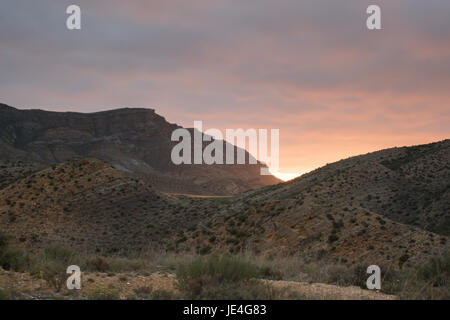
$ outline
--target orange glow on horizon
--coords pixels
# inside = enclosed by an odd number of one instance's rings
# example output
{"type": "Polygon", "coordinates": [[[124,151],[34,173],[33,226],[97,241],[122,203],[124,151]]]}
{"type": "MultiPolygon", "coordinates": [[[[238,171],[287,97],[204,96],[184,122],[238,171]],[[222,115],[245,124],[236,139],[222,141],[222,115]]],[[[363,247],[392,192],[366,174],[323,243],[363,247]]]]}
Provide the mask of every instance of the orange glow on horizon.
{"type": "Polygon", "coordinates": [[[287,173],[271,172],[274,176],[283,181],[286,182],[296,178],[302,175],[301,173],[287,173]]]}

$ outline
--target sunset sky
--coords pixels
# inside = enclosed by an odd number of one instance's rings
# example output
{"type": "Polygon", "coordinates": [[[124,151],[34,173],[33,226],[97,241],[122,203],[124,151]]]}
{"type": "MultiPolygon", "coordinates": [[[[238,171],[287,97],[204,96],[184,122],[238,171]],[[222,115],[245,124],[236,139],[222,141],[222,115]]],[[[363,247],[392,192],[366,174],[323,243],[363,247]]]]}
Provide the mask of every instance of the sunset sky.
{"type": "Polygon", "coordinates": [[[89,112],[125,107],[153,108],[168,121],[192,128],[194,120],[202,120],[205,128],[280,128],[280,174],[289,177],[347,157],[390,147],[425,143],[450,138],[450,0],[344,0],[227,0],[128,0],[52,0],[0,0],[0,102],[22,109],[39,108],[47,110],[89,112]],[[82,12],[82,31],[66,30],[66,7],[71,4],[80,5],[82,12]],[[366,8],[371,4],[380,5],[382,12],[382,30],[370,31],[366,28],[366,8]]]}

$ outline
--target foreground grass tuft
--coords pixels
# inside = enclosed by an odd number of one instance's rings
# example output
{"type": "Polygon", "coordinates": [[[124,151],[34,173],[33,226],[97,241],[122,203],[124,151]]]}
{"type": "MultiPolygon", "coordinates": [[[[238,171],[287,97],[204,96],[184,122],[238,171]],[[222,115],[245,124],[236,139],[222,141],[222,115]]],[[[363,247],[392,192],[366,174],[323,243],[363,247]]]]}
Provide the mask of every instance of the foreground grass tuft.
{"type": "Polygon", "coordinates": [[[87,292],[86,297],[89,300],[119,300],[120,298],[120,292],[118,288],[117,288],[112,284],[103,284],[105,285],[100,285],[93,288],[87,292]]]}
{"type": "Polygon", "coordinates": [[[270,269],[262,268],[239,256],[217,256],[213,255],[206,257],[199,257],[180,265],[176,274],[179,288],[182,298],[190,299],[247,300],[255,300],[278,299],[289,296],[286,292],[278,290],[258,280],[266,274],[270,274],[274,273],[270,269]]]}

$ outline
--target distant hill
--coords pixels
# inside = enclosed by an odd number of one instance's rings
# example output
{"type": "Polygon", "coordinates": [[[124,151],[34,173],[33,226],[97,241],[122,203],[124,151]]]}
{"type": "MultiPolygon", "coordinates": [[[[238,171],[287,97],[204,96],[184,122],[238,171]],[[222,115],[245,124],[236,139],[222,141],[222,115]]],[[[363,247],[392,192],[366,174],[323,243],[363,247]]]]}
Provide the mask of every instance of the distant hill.
{"type": "Polygon", "coordinates": [[[165,247],[164,238],[175,234],[190,224],[197,224],[203,217],[194,212],[197,208],[186,209],[182,202],[174,198],[170,198],[154,190],[151,186],[124,173],[97,159],[84,159],[68,161],[34,173],[7,186],[0,191],[0,230],[13,237],[17,245],[34,250],[52,245],[60,245],[78,249],[88,252],[123,252],[129,250],[138,251],[165,247]]]}
{"type": "MultiPolygon", "coordinates": [[[[109,163],[119,170],[129,173],[152,184],[155,189],[169,192],[184,193],[229,195],[237,194],[246,190],[281,182],[277,178],[270,176],[260,176],[260,169],[263,164],[253,165],[173,165],[170,156],[172,148],[175,143],[170,140],[173,130],[181,127],[169,123],[151,109],[121,109],[87,114],[68,112],[61,113],[38,110],[19,110],[0,103],[0,161],[21,161],[30,166],[42,168],[69,160],[89,157],[100,159],[109,163]]],[[[250,155],[246,151],[246,159],[250,155]]]]}
{"type": "Polygon", "coordinates": [[[19,160],[19,161],[0,160],[0,189],[1,189],[21,178],[25,177],[29,175],[39,168],[31,163],[24,162],[19,160]]]}
{"type": "Polygon", "coordinates": [[[261,198],[280,199],[305,197],[311,195],[317,205],[359,207],[372,211],[398,222],[407,224],[444,235],[450,235],[450,140],[445,140],[440,142],[411,147],[393,148],[346,159],[326,166],[287,183],[273,188],[256,197],[261,198]]]}
{"type": "Polygon", "coordinates": [[[450,213],[449,180],[450,140],[420,146],[389,149],[340,161],[323,167],[289,182],[250,191],[238,197],[209,221],[208,225],[183,235],[188,241],[180,246],[181,250],[195,247],[202,251],[237,252],[245,249],[272,255],[295,255],[324,261],[343,262],[350,264],[366,263],[385,264],[397,267],[405,262],[412,263],[433,254],[439,254],[449,250],[448,234],[450,213]]]}

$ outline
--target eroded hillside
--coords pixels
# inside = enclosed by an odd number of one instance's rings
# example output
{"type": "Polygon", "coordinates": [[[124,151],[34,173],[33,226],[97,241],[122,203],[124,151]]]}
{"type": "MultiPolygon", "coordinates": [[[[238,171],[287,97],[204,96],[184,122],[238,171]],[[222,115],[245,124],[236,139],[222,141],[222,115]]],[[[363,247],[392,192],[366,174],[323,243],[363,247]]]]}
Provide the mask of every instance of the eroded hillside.
{"type": "Polygon", "coordinates": [[[398,267],[405,263],[412,263],[433,254],[440,254],[448,250],[449,200],[449,178],[450,140],[408,148],[394,148],[352,158],[328,165],[287,183],[280,184],[245,193],[234,200],[223,212],[209,221],[207,228],[200,228],[183,236],[190,239],[182,248],[196,247],[201,251],[221,251],[238,252],[242,250],[251,250],[267,254],[298,255],[313,259],[320,259],[350,264],[365,263],[387,264],[398,267]]]}
{"type": "Polygon", "coordinates": [[[88,252],[123,252],[127,250],[139,251],[151,248],[159,248],[165,244],[165,238],[186,227],[185,219],[195,224],[202,216],[185,209],[180,200],[167,197],[157,192],[149,185],[117,170],[105,162],[94,159],[82,159],[84,160],[69,161],[32,174],[9,185],[0,191],[0,224],[3,231],[14,237],[21,246],[31,249],[37,249],[51,245],[61,245],[84,250],[88,252]]]}
{"type": "Polygon", "coordinates": [[[324,263],[341,263],[351,266],[362,264],[388,265],[397,268],[406,264],[411,265],[448,252],[450,244],[445,233],[435,227],[448,223],[448,140],[438,143],[410,148],[395,148],[348,159],[326,166],[292,181],[247,192],[233,198],[196,198],[160,193],[145,181],[123,172],[100,160],[86,159],[66,162],[37,172],[31,171],[28,176],[11,183],[0,191],[0,220],[3,231],[13,236],[19,245],[32,249],[37,249],[53,244],[65,245],[89,252],[123,252],[157,250],[173,252],[194,252],[199,254],[251,252],[268,256],[293,256],[324,263]]]}

